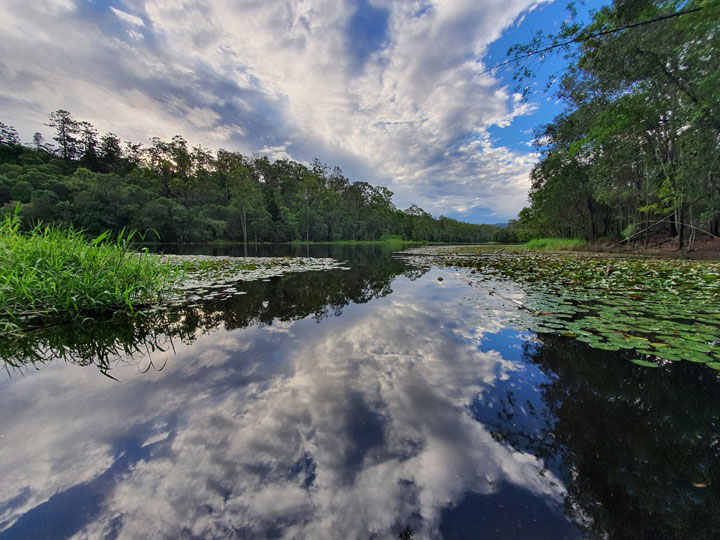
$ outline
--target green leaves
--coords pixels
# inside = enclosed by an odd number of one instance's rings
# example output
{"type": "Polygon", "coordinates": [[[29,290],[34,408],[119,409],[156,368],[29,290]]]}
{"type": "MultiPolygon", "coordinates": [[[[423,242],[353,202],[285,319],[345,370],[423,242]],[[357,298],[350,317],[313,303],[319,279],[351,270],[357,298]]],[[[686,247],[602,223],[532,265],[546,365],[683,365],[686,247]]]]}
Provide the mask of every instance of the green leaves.
{"type": "MultiPolygon", "coordinates": [[[[687,236],[706,231],[718,236],[717,225],[709,226],[720,212],[720,200],[717,195],[720,121],[717,99],[719,93],[720,49],[717,45],[720,4],[703,0],[675,1],[610,2],[592,14],[591,19],[582,25],[561,27],[560,32],[529,45],[512,47],[516,62],[533,56],[533,49],[549,53],[560,40],[569,60],[556,90],[565,108],[552,122],[536,130],[536,142],[543,152],[533,171],[529,210],[520,213],[519,236],[582,236],[588,239],[640,239],[646,244],[673,238],[682,249],[687,236]],[[666,214],[672,214],[673,221],[660,228],[666,214]]],[[[523,83],[534,76],[520,65],[515,73],[523,83]]]]}
{"type": "Polygon", "coordinates": [[[72,228],[64,229],[54,226],[38,226],[27,234],[19,232],[16,217],[7,217],[0,224],[0,327],[18,329],[76,318],[88,313],[95,314],[106,311],[126,310],[133,312],[141,305],[155,302],[168,292],[177,270],[161,263],[158,257],[130,251],[127,241],[131,236],[119,236],[116,241],[111,241],[111,233],[105,233],[91,241],[81,232],[72,228]]]}
{"type": "Polygon", "coordinates": [[[558,333],[587,343],[596,348],[611,351],[625,349],[637,352],[640,365],[660,359],[675,361],[682,360],[709,364],[715,370],[720,363],[720,264],[694,261],[597,257],[574,255],[498,252],[487,252],[481,257],[459,257],[438,259],[443,265],[471,268],[473,278],[481,280],[495,279],[508,280],[521,284],[527,295],[524,301],[523,324],[540,333],[558,333]]]}

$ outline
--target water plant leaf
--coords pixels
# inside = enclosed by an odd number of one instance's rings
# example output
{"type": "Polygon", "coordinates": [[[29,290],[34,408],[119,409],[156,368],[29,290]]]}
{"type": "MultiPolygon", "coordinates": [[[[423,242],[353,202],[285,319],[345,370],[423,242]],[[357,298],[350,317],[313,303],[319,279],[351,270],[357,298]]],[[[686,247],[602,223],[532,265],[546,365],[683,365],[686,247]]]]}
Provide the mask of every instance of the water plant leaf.
{"type": "Polygon", "coordinates": [[[525,294],[522,326],[544,333],[557,333],[604,350],[630,349],[654,357],[673,361],[684,360],[712,364],[720,358],[720,264],[716,262],[656,259],[492,250],[478,250],[475,256],[453,256],[445,248],[445,255],[433,259],[438,264],[467,270],[473,282],[494,281],[520,287],[525,294]],[[605,272],[608,267],[614,268],[611,273],[605,272]]]}
{"type": "Polygon", "coordinates": [[[641,359],[631,359],[631,362],[644,367],[656,368],[660,366],[657,363],[641,359]]]}

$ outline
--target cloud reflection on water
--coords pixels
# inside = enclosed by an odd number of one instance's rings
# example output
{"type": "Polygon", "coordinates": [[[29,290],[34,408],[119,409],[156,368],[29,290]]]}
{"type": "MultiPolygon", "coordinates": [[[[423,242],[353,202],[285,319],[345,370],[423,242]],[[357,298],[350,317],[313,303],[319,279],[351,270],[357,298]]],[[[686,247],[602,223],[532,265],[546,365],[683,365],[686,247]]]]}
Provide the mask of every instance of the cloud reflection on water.
{"type": "Polygon", "coordinates": [[[396,279],[392,295],[361,305],[348,305],[341,317],[325,319],[319,324],[311,319],[202,335],[191,345],[178,344],[177,353],[163,372],[140,374],[130,365],[113,372],[123,383],[107,380],[93,370],[54,366],[4,385],[0,405],[12,404],[14,413],[3,420],[0,456],[0,522],[5,522],[0,537],[11,536],[18,517],[31,518],[43,502],[68,489],[92,489],[94,479],[105,478],[104,490],[79,530],[72,531],[76,537],[110,537],[379,538],[394,536],[409,523],[421,537],[438,537],[443,511],[460,504],[468,493],[493,494],[508,484],[522,488],[551,515],[561,514],[563,484],[533,455],[516,451],[494,440],[489,431],[468,412],[472,400],[508,377],[515,362],[481,346],[485,328],[468,328],[462,321],[470,320],[476,308],[457,304],[467,288],[462,282],[436,281],[433,271],[420,280],[396,279]],[[3,502],[29,490],[30,496],[13,508],[3,508],[3,502]]]}

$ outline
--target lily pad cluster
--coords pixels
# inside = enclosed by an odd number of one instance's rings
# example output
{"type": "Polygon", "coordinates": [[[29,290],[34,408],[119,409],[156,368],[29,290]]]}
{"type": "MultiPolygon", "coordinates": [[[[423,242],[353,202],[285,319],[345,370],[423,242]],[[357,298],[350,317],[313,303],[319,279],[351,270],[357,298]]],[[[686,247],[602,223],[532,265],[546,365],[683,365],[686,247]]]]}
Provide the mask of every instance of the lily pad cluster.
{"type": "Polygon", "coordinates": [[[164,255],[166,261],[182,269],[181,276],[175,286],[175,304],[181,304],[203,300],[216,299],[246,294],[243,290],[238,290],[237,285],[241,282],[264,280],[279,276],[300,272],[340,269],[347,269],[342,261],[329,258],[291,257],[270,258],[262,257],[228,257],[164,255]]]}
{"type": "Polygon", "coordinates": [[[527,326],[538,332],[556,333],[585,342],[596,348],[614,351],[627,348],[638,353],[635,363],[654,367],[661,360],[684,360],[705,363],[712,368],[720,370],[720,264],[695,261],[586,256],[573,254],[522,252],[486,252],[479,256],[450,256],[436,258],[435,262],[445,266],[469,268],[472,280],[505,280],[520,284],[527,295],[522,302],[523,319],[527,326]]]}

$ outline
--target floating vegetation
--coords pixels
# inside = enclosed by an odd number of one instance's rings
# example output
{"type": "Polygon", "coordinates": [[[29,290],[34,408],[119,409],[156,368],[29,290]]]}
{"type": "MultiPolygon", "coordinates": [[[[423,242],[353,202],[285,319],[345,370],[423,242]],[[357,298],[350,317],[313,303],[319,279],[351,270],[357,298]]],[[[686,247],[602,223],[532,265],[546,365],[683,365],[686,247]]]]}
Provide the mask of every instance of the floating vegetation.
{"type": "Polygon", "coordinates": [[[627,349],[639,353],[635,363],[646,366],[656,365],[663,360],[683,360],[704,363],[713,369],[720,370],[720,264],[694,261],[629,258],[615,258],[562,254],[496,251],[486,251],[481,257],[445,256],[436,257],[434,261],[445,266],[471,269],[469,277],[477,283],[490,280],[509,281],[519,284],[527,294],[519,306],[523,323],[534,331],[558,334],[585,342],[596,348],[612,351],[627,349]]]}
{"type": "Polygon", "coordinates": [[[246,294],[236,287],[238,283],[258,280],[269,281],[269,278],[300,272],[340,269],[347,270],[342,261],[329,258],[291,257],[267,258],[263,257],[229,257],[165,255],[162,259],[173,267],[183,268],[182,276],[176,284],[176,293],[171,303],[176,305],[223,298],[246,294]]]}

